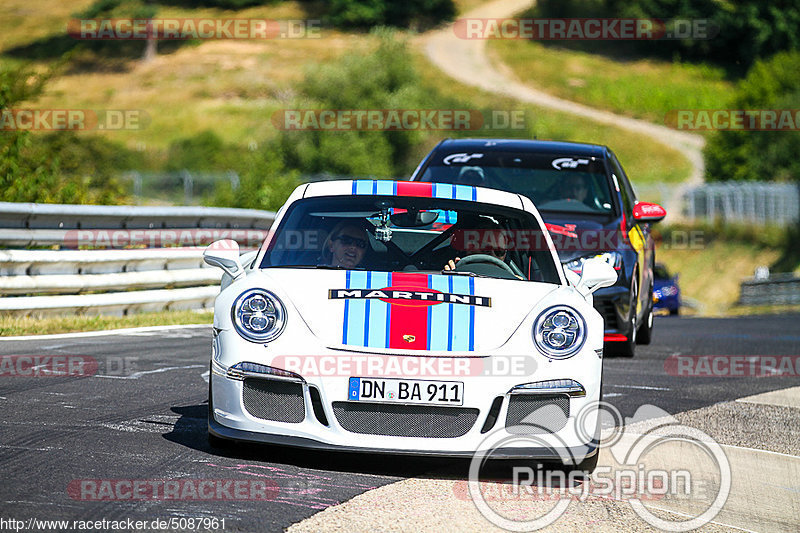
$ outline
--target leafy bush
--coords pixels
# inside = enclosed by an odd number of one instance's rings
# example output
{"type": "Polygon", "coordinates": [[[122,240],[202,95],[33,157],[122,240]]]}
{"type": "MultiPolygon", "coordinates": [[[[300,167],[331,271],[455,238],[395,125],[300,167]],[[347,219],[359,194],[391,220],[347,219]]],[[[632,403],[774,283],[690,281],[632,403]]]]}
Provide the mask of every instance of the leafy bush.
{"type": "Polygon", "coordinates": [[[651,56],[713,62],[725,65],[735,72],[744,72],[759,59],[783,51],[800,49],[800,4],[795,0],[740,0],[733,2],[718,0],[539,0],[536,5],[526,16],[541,17],[571,17],[576,18],[599,17],[646,18],[668,20],[709,19],[711,28],[718,28],[718,33],[707,39],[693,39],[623,42],[558,42],[562,45],[627,55],[633,51],[651,56]]]}
{"type": "MultiPolygon", "coordinates": [[[[369,54],[351,54],[338,61],[310,70],[299,87],[302,96],[291,106],[296,109],[332,109],[336,110],[371,109],[427,109],[455,107],[456,103],[419,85],[419,77],[413,65],[413,60],[405,42],[397,39],[391,31],[375,30],[380,39],[377,49],[369,54]]],[[[418,130],[374,131],[332,131],[302,130],[282,132],[279,143],[287,165],[306,173],[327,173],[356,176],[398,177],[408,173],[417,162],[415,148],[426,138],[426,133],[418,130]]]]}
{"type": "Polygon", "coordinates": [[[375,26],[412,27],[419,30],[428,28],[444,21],[450,20],[457,14],[453,0],[407,0],[403,1],[383,0],[330,0],[327,10],[327,16],[332,24],[338,27],[349,28],[367,28],[375,26]]]}
{"type": "MultiPolygon", "coordinates": [[[[81,136],[69,131],[50,134],[17,130],[0,131],[0,201],[24,202],[93,203],[118,203],[124,200],[122,189],[115,177],[121,169],[132,163],[133,155],[123,147],[98,137],[81,136]]],[[[16,67],[0,66],[0,110],[14,109],[20,103],[33,100],[40,94],[47,80],[53,75],[54,69],[40,75],[26,67],[16,67]]]]}
{"type": "MultiPolygon", "coordinates": [[[[705,151],[708,178],[712,180],[767,180],[800,181],[800,137],[796,131],[719,131],[710,138],[705,151]]],[[[769,60],[757,62],[745,78],[739,84],[734,98],[729,107],[733,109],[748,110],[800,109],[800,52],[786,52],[777,55],[769,60]]]]}

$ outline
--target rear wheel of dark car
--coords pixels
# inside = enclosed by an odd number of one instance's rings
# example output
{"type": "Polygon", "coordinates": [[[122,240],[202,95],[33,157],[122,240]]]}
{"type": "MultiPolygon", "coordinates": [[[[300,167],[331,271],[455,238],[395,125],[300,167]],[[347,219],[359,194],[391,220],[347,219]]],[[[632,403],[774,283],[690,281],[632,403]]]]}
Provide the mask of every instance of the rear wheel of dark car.
{"type": "Polygon", "coordinates": [[[610,343],[610,352],[614,355],[631,358],[635,356],[635,350],[638,325],[636,315],[638,292],[638,284],[637,273],[634,271],[631,287],[631,298],[629,306],[629,331],[627,341],[615,342],[610,343]]]}
{"type": "Polygon", "coordinates": [[[648,293],[648,301],[649,303],[647,312],[643,318],[639,331],[636,337],[636,343],[643,345],[648,345],[652,342],[653,321],[654,323],[653,310],[653,288],[652,285],[648,293]]]}

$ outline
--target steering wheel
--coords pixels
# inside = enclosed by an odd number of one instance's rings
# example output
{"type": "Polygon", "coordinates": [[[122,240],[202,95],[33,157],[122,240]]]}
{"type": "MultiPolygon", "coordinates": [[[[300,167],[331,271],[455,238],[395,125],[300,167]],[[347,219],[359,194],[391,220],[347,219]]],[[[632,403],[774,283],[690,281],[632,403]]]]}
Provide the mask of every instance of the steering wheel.
{"type": "Polygon", "coordinates": [[[485,254],[472,254],[460,259],[456,265],[456,270],[460,270],[462,266],[478,263],[489,264],[499,267],[516,277],[513,271],[507,263],[500,259],[491,255],[485,254]]]}

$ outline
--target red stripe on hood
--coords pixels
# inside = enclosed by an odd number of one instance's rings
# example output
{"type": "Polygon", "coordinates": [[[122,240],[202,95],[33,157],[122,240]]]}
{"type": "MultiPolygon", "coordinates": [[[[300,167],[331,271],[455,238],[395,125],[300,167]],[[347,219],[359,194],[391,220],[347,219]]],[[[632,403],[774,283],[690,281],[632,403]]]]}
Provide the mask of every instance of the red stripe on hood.
{"type": "MultiPolygon", "coordinates": [[[[428,314],[428,306],[390,305],[390,319],[389,348],[400,349],[427,350],[428,314]],[[409,342],[403,336],[413,336],[413,341],[409,342]]],[[[428,289],[428,276],[423,274],[393,273],[391,277],[392,285],[406,289],[428,289]]]]}

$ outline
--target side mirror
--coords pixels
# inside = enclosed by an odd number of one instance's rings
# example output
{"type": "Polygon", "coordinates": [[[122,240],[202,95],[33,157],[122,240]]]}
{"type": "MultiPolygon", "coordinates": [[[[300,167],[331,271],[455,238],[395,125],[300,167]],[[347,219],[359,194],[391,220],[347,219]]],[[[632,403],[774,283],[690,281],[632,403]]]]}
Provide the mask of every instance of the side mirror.
{"type": "Polygon", "coordinates": [[[227,274],[232,278],[236,279],[244,274],[244,269],[240,260],[239,253],[239,246],[237,242],[229,239],[214,242],[208,246],[204,252],[203,257],[204,261],[209,265],[221,268],[227,274]]]}
{"type": "Polygon", "coordinates": [[[633,216],[634,220],[642,222],[657,222],[662,220],[667,214],[666,210],[661,206],[657,204],[648,202],[638,202],[634,205],[633,212],[633,216]]]}
{"type": "Polygon", "coordinates": [[[592,258],[585,261],[582,268],[582,273],[576,289],[585,297],[591,294],[601,288],[613,285],[618,280],[618,273],[613,267],[601,258],[592,258]]]}

